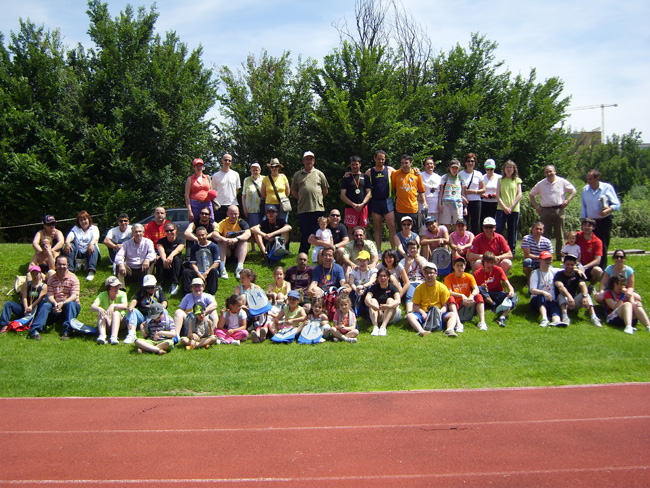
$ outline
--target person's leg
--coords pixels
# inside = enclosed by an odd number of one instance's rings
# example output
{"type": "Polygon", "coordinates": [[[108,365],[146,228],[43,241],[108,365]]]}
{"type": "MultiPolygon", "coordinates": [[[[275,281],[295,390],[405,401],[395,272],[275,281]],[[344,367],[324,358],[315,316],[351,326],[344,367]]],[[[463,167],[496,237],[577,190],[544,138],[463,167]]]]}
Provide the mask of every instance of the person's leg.
{"type": "Polygon", "coordinates": [[[98,245],[95,245],[93,253],[87,252],[86,254],[88,271],[96,272],[98,262],[101,257],[98,245]]]}
{"type": "MultiPolygon", "coordinates": [[[[385,222],[389,232],[389,241],[390,245],[389,248],[393,248],[394,244],[394,237],[396,234],[396,226],[395,215],[393,211],[391,211],[384,215],[385,222]]],[[[381,241],[377,251],[381,251],[381,241]]]]}
{"type": "Polygon", "coordinates": [[[645,326],[648,331],[650,331],[650,322],[647,314],[643,307],[639,304],[635,305],[637,306],[633,306],[634,317],[645,326]]]}
{"type": "MultiPolygon", "coordinates": [[[[552,239],[553,227],[553,214],[554,212],[552,208],[545,207],[541,207],[540,220],[544,226],[543,236],[549,239],[552,239]]],[[[559,256],[557,255],[554,257],[559,258],[559,256]]]]}
{"type": "Polygon", "coordinates": [[[564,242],[564,235],[565,213],[564,209],[557,209],[554,214],[554,227],[556,247],[556,253],[555,255],[558,259],[561,255],[561,250],[563,246],[564,242]]]}
{"type": "Polygon", "coordinates": [[[72,301],[67,303],[63,306],[62,313],[64,318],[63,327],[63,336],[69,335],[72,331],[70,324],[70,322],[72,319],[77,317],[80,311],[80,306],[76,301],[72,301]]]}
{"type": "Polygon", "coordinates": [[[385,310],[383,314],[381,327],[386,328],[389,323],[391,323],[391,322],[395,315],[396,309],[394,308],[390,308],[392,309],[385,310]]]}
{"type": "Polygon", "coordinates": [[[182,310],[178,308],[174,314],[173,321],[174,319],[175,330],[178,337],[182,336],[182,331],[187,314],[182,310]]]}
{"type": "Polygon", "coordinates": [[[595,228],[593,232],[596,236],[600,238],[603,244],[603,256],[601,257],[600,266],[602,269],[606,269],[607,265],[607,255],[610,241],[612,222],[613,220],[611,216],[597,220],[595,228]]]}
{"type": "Polygon", "coordinates": [[[381,247],[383,231],[383,215],[373,212],[372,215],[374,227],[374,231],[375,243],[378,251],[380,251],[381,247]]]}
{"type": "Polygon", "coordinates": [[[298,213],[297,215],[300,228],[301,232],[301,241],[299,249],[299,253],[306,253],[309,251],[310,245],[308,241],[311,231],[309,213],[298,213]]]}
{"type": "Polygon", "coordinates": [[[262,253],[267,254],[269,253],[266,250],[266,246],[261,235],[261,231],[256,228],[251,230],[251,232],[253,235],[253,239],[262,253]]]}
{"type": "Polygon", "coordinates": [[[212,269],[208,274],[205,286],[205,291],[209,294],[214,295],[218,289],[218,270],[212,269]]]}
{"type": "Polygon", "coordinates": [[[508,234],[507,241],[510,248],[514,256],[516,250],[516,246],[518,234],[518,230],[519,212],[513,212],[507,216],[507,220],[508,234]]]}
{"type": "MultiPolygon", "coordinates": [[[[497,210],[495,219],[497,223],[496,232],[499,234],[504,235],[504,231],[506,227],[507,217],[503,210],[497,210]]],[[[509,230],[509,225],[508,228],[509,230]]]]}
{"type": "Polygon", "coordinates": [[[419,334],[425,333],[422,326],[423,318],[419,313],[412,312],[407,314],[407,321],[415,331],[419,334]]]}
{"type": "Polygon", "coordinates": [[[478,235],[481,231],[481,201],[480,200],[476,201],[468,201],[468,209],[470,224],[470,230],[474,235],[478,235]]]}
{"type": "Polygon", "coordinates": [[[16,302],[9,301],[4,304],[0,318],[0,328],[8,325],[13,313],[17,316],[24,316],[24,310],[22,305],[16,302]]]}

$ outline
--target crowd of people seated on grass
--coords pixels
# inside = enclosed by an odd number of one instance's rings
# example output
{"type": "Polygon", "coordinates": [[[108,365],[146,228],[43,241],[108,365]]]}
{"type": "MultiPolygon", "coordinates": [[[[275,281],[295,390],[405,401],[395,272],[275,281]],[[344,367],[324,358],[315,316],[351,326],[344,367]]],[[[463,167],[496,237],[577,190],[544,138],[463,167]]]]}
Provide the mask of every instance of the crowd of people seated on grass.
{"type": "MultiPolygon", "coordinates": [[[[373,166],[362,174],[360,158],[353,156],[341,190],[344,213],[334,207],[326,218],[323,198],[330,188],[326,176],[315,168],[315,155],[308,150],[303,156],[303,168],[289,181],[276,157],[267,166],[272,174],[262,177],[259,163],[250,164],[251,175],[241,184],[230,154],[223,155],[221,169],[210,178],[203,173],[204,161],[195,158],[184,192],[190,222],[180,239],[177,224],[166,219],[166,208],[157,207],[149,224],[130,224],[129,216],[122,212],[104,239],[113,272],[89,307],[98,316],[95,325],[83,324],[77,320],[81,307],[78,271],[87,270],[86,281],[93,281],[101,258],[99,247],[100,233],[89,212],[81,211],[66,237],[56,226],[56,219],[48,214],[33,240],[34,253],[18,301],[5,302],[0,321],[1,330],[28,330],[27,337],[38,341],[48,322],[62,321],[62,341],[76,333],[94,335],[98,344],[105,344],[134,343],[139,352],[167,353],[179,344],[189,349],[262,342],[274,336],[299,338],[306,331],[320,342],[330,340],[353,343],[359,340],[358,316],[369,320],[371,336],[382,336],[403,319],[422,337],[439,330],[447,337],[458,337],[474,321],[479,331],[488,331],[489,315],[503,328],[525,289],[515,290],[509,279],[515,256],[521,184],[514,161],[505,161],[503,176],[495,173],[496,163],[491,158],[485,162],[486,176],[475,169],[478,160],[474,152],[466,155],[464,172],[458,160],[452,160],[444,177],[434,173],[435,161],[426,157],[422,171],[413,167],[413,157],[402,154],[399,170],[386,164],[386,152],[376,152],[373,166]],[[295,266],[278,267],[293,228],[286,221],[292,210],[290,195],[296,202],[301,243],[295,266]],[[275,264],[272,283],[259,283],[246,261],[264,265],[275,264]],[[231,295],[220,307],[214,296],[221,283],[231,295]],[[178,309],[170,311],[167,296],[183,295],[178,309]],[[235,260],[236,286],[229,278],[225,262],[235,260]],[[130,301],[125,292],[128,282],[142,284],[130,301]],[[365,236],[371,213],[375,227],[375,241],[365,236]],[[376,238],[386,222],[390,242],[376,238]],[[242,190],[241,212],[236,198],[242,190]],[[508,227],[507,238],[499,232],[508,227]]],[[[625,251],[614,252],[614,264],[605,267],[604,245],[596,230],[610,234],[611,212],[621,207],[614,190],[592,169],[582,195],[584,213],[580,232],[568,232],[564,242],[564,209],[577,192],[571,183],[556,176],[554,166],[544,168],[546,178],[532,188],[530,199],[541,217],[522,240],[523,268],[531,309],[540,315],[540,327],[568,327],[571,313],[585,307],[591,325],[602,327],[597,308],[603,306],[608,324],[619,325],[630,335],[639,320],[650,332],[650,324],[634,285],[634,270],[625,264],[625,251]],[[546,230],[554,229],[555,249],[546,230]],[[560,270],[553,267],[554,259],[563,261],[560,270]],[[601,205],[594,211],[594,197],[601,205]]]]}

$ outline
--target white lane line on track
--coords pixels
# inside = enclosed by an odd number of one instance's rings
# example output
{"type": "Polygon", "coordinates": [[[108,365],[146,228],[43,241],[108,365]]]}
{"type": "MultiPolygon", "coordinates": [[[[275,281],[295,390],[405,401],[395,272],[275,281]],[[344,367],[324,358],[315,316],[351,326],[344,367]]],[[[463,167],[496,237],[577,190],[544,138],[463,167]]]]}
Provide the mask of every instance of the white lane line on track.
{"type": "Polygon", "coordinates": [[[650,420],[650,414],[640,416],[627,416],[580,418],[547,419],[533,420],[485,421],[437,423],[407,424],[350,425],[346,426],[335,425],[329,426],[260,427],[242,428],[215,428],[193,429],[114,429],[92,430],[17,430],[0,432],[0,438],[4,435],[43,434],[63,435],[68,434],[76,435],[81,434],[122,434],[129,433],[142,434],[171,433],[250,432],[299,431],[332,430],[386,429],[402,429],[407,428],[433,430],[453,430],[484,426],[499,425],[507,425],[569,423],[640,420],[650,420]]]}
{"type": "Polygon", "coordinates": [[[609,466],[607,467],[556,469],[479,472],[462,472],[456,473],[389,475],[367,476],[300,477],[289,477],[237,478],[191,479],[127,479],[95,480],[91,479],[31,480],[0,480],[0,484],[16,485],[41,484],[143,484],[147,483],[152,484],[209,483],[236,483],[267,482],[271,483],[286,482],[296,482],[300,483],[317,482],[348,481],[397,480],[440,479],[471,477],[515,476],[520,475],[548,475],[608,472],[639,471],[648,471],[650,466],[609,466]]]}

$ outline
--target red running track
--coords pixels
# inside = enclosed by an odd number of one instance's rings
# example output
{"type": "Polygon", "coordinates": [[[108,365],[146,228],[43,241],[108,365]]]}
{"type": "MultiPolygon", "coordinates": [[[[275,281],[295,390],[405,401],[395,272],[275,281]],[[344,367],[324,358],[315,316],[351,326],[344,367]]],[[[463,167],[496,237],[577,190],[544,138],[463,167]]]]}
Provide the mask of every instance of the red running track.
{"type": "Polygon", "coordinates": [[[311,487],[421,486],[508,487],[568,486],[573,487],[650,487],[650,383],[633,384],[545,388],[248,396],[139,398],[64,398],[0,399],[0,486],[157,486],[191,487],[208,485],[228,486],[311,487]]]}

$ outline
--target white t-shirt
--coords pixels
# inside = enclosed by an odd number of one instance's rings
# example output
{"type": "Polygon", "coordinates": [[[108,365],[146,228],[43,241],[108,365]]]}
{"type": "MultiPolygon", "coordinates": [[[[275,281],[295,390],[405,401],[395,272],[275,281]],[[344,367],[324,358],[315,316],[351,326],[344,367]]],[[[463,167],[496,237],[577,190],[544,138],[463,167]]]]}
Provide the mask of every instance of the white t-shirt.
{"type": "Polygon", "coordinates": [[[216,201],[222,206],[237,205],[237,193],[241,187],[241,181],[238,173],[230,169],[227,173],[221,170],[213,174],[211,180],[212,186],[217,192],[216,201]]]}
{"type": "Polygon", "coordinates": [[[438,203],[440,183],[442,177],[435,172],[430,175],[425,171],[421,173],[422,180],[425,188],[425,196],[428,207],[428,213],[433,214],[438,214],[438,203]]]}
{"type": "MultiPolygon", "coordinates": [[[[465,169],[459,172],[459,175],[465,183],[469,190],[479,190],[480,183],[483,178],[483,174],[479,171],[475,169],[472,173],[468,173],[465,169]]],[[[477,201],[481,200],[481,195],[477,194],[471,194],[467,193],[466,197],[468,201],[477,201]]]]}
{"type": "Polygon", "coordinates": [[[486,202],[493,202],[495,203],[499,201],[496,197],[498,181],[502,176],[495,173],[491,181],[488,179],[487,175],[484,176],[485,192],[482,200],[486,202]],[[495,195],[495,198],[486,198],[487,195],[495,195]]]}
{"type": "Polygon", "coordinates": [[[530,284],[529,289],[533,289],[542,290],[547,292],[551,294],[553,300],[556,300],[554,281],[555,274],[561,270],[554,268],[551,266],[547,272],[544,272],[539,269],[533,271],[530,277],[530,284]]]}
{"type": "Polygon", "coordinates": [[[369,282],[373,275],[377,273],[377,268],[369,268],[364,271],[358,268],[348,273],[353,276],[355,286],[356,285],[361,285],[365,284],[369,282]]]}
{"type": "Polygon", "coordinates": [[[128,225],[126,231],[121,233],[119,226],[114,227],[108,231],[106,236],[109,240],[115,244],[121,244],[128,240],[132,238],[132,226],[128,225]]]}
{"type": "Polygon", "coordinates": [[[74,240],[73,242],[77,249],[81,253],[86,253],[88,249],[90,242],[94,240],[97,242],[100,237],[99,228],[95,225],[91,225],[85,232],[79,227],[75,225],[71,230],[67,236],[74,235],[74,240]]]}

